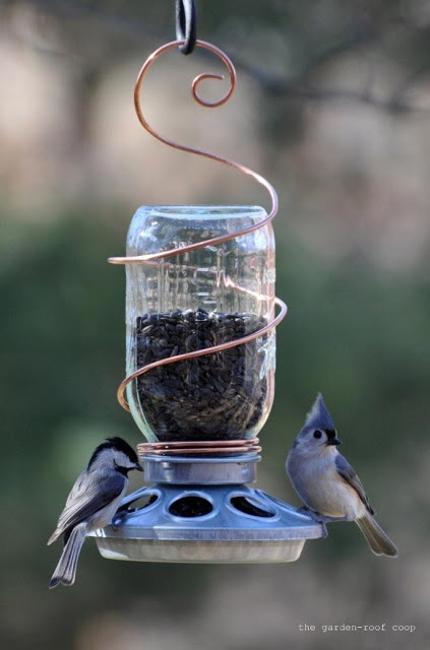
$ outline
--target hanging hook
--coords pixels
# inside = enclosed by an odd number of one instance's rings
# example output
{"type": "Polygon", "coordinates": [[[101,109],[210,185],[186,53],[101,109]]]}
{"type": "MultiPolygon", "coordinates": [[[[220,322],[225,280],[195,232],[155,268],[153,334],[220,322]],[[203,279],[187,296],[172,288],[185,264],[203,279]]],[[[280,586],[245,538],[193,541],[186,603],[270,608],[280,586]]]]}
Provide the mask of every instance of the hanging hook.
{"type": "Polygon", "coordinates": [[[192,53],[196,44],[196,16],[197,18],[195,0],[176,0],[175,5],[176,33],[176,39],[184,42],[178,46],[178,49],[185,55],[192,53]]]}

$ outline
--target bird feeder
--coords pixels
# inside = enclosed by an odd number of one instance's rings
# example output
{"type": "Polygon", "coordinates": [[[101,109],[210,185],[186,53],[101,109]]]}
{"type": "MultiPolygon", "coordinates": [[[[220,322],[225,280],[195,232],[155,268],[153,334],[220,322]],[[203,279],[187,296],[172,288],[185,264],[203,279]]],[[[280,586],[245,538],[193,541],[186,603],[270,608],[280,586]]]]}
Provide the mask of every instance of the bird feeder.
{"type": "MultiPolygon", "coordinates": [[[[110,262],[126,266],[126,376],[118,390],[119,403],[129,412],[147,441],[137,446],[144,468],[145,486],[126,497],[112,525],[95,533],[99,551],[105,558],[157,562],[291,562],[299,557],[306,539],[320,538],[324,531],[311,516],[252,486],[256,479],[256,467],[262,455],[258,436],[270,413],[274,396],[275,370],[275,329],[288,310],[285,304],[275,297],[275,242],[271,222],[277,211],[277,194],[269,182],[248,168],[214,154],[172,142],[155,131],[145,119],[140,102],[142,82],[150,66],[166,51],[185,45],[181,38],[157,49],[141,68],[135,87],[135,107],[140,122],[154,137],[173,147],[229,165],[250,176],[267,189],[273,204],[269,214],[261,207],[241,205],[172,205],[142,206],[136,212],[129,227],[125,257],[110,258],[110,262]]],[[[197,87],[203,79],[223,77],[206,73],[193,80],[193,98],[203,106],[218,106],[228,101],[236,85],[236,74],[230,59],[214,45],[198,40],[195,45],[216,55],[227,68],[231,87],[223,98],[211,104],[200,97],[197,87]]]]}

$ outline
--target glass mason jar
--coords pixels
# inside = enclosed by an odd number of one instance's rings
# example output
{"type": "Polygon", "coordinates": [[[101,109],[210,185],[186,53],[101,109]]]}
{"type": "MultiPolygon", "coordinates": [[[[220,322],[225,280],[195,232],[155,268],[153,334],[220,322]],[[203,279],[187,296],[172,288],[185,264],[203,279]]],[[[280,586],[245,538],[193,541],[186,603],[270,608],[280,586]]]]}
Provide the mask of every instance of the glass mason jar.
{"type": "MultiPolygon", "coordinates": [[[[127,281],[126,313],[127,341],[126,370],[128,374],[156,360],[238,339],[259,329],[274,317],[275,249],[273,230],[270,224],[249,234],[238,237],[217,246],[210,246],[146,263],[126,265],[127,281]]],[[[251,438],[257,435],[269,415],[274,395],[275,335],[273,331],[257,339],[222,352],[158,367],[136,378],[127,386],[127,397],[133,418],[149,442],[195,441],[251,438]]],[[[264,208],[252,206],[141,206],[131,221],[127,239],[127,255],[132,256],[159,252],[241,230],[262,220],[266,215],[264,208]]]]}

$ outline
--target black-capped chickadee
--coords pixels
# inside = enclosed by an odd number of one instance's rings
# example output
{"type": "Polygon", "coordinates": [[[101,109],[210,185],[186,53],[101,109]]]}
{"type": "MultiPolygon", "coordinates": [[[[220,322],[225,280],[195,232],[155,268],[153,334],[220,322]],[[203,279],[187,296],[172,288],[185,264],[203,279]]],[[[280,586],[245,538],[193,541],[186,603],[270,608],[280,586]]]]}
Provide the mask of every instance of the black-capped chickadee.
{"type": "Polygon", "coordinates": [[[48,541],[48,546],[63,536],[64,549],[50,582],[49,588],[55,587],[60,583],[67,586],[74,584],[79,555],[87,533],[110,524],[128,487],[128,472],[135,469],[142,471],[137,455],[127,442],[117,436],[106,440],[95,449],[86,468],[77,478],[67,499],[64,509],[59,518],[57,526],[48,541]]]}
{"type": "Polygon", "coordinates": [[[345,458],[338,452],[337,447],[340,443],[334,423],[321,395],[319,394],[310,412],[287,457],[286,469],[292,484],[299,496],[308,508],[318,514],[330,518],[340,518],[356,522],[375,555],[397,556],[399,551],[374,518],[374,512],[368,500],[359,477],[345,458]]]}

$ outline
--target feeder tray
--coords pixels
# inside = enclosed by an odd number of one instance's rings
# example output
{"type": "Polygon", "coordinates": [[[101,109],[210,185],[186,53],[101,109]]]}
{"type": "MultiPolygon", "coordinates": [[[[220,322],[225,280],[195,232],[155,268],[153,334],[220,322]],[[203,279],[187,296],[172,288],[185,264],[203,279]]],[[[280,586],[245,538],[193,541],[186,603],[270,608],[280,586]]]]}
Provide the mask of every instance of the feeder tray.
{"type": "Polygon", "coordinates": [[[148,481],[154,481],[150,487],[143,487],[126,498],[112,525],[95,533],[98,548],[102,556],[109,559],[154,562],[209,563],[263,563],[292,562],[299,558],[306,539],[316,539],[322,536],[322,526],[305,514],[260,490],[246,486],[243,482],[254,481],[256,464],[261,458],[254,453],[226,458],[210,458],[146,456],[143,461],[145,475],[148,481]]]}

